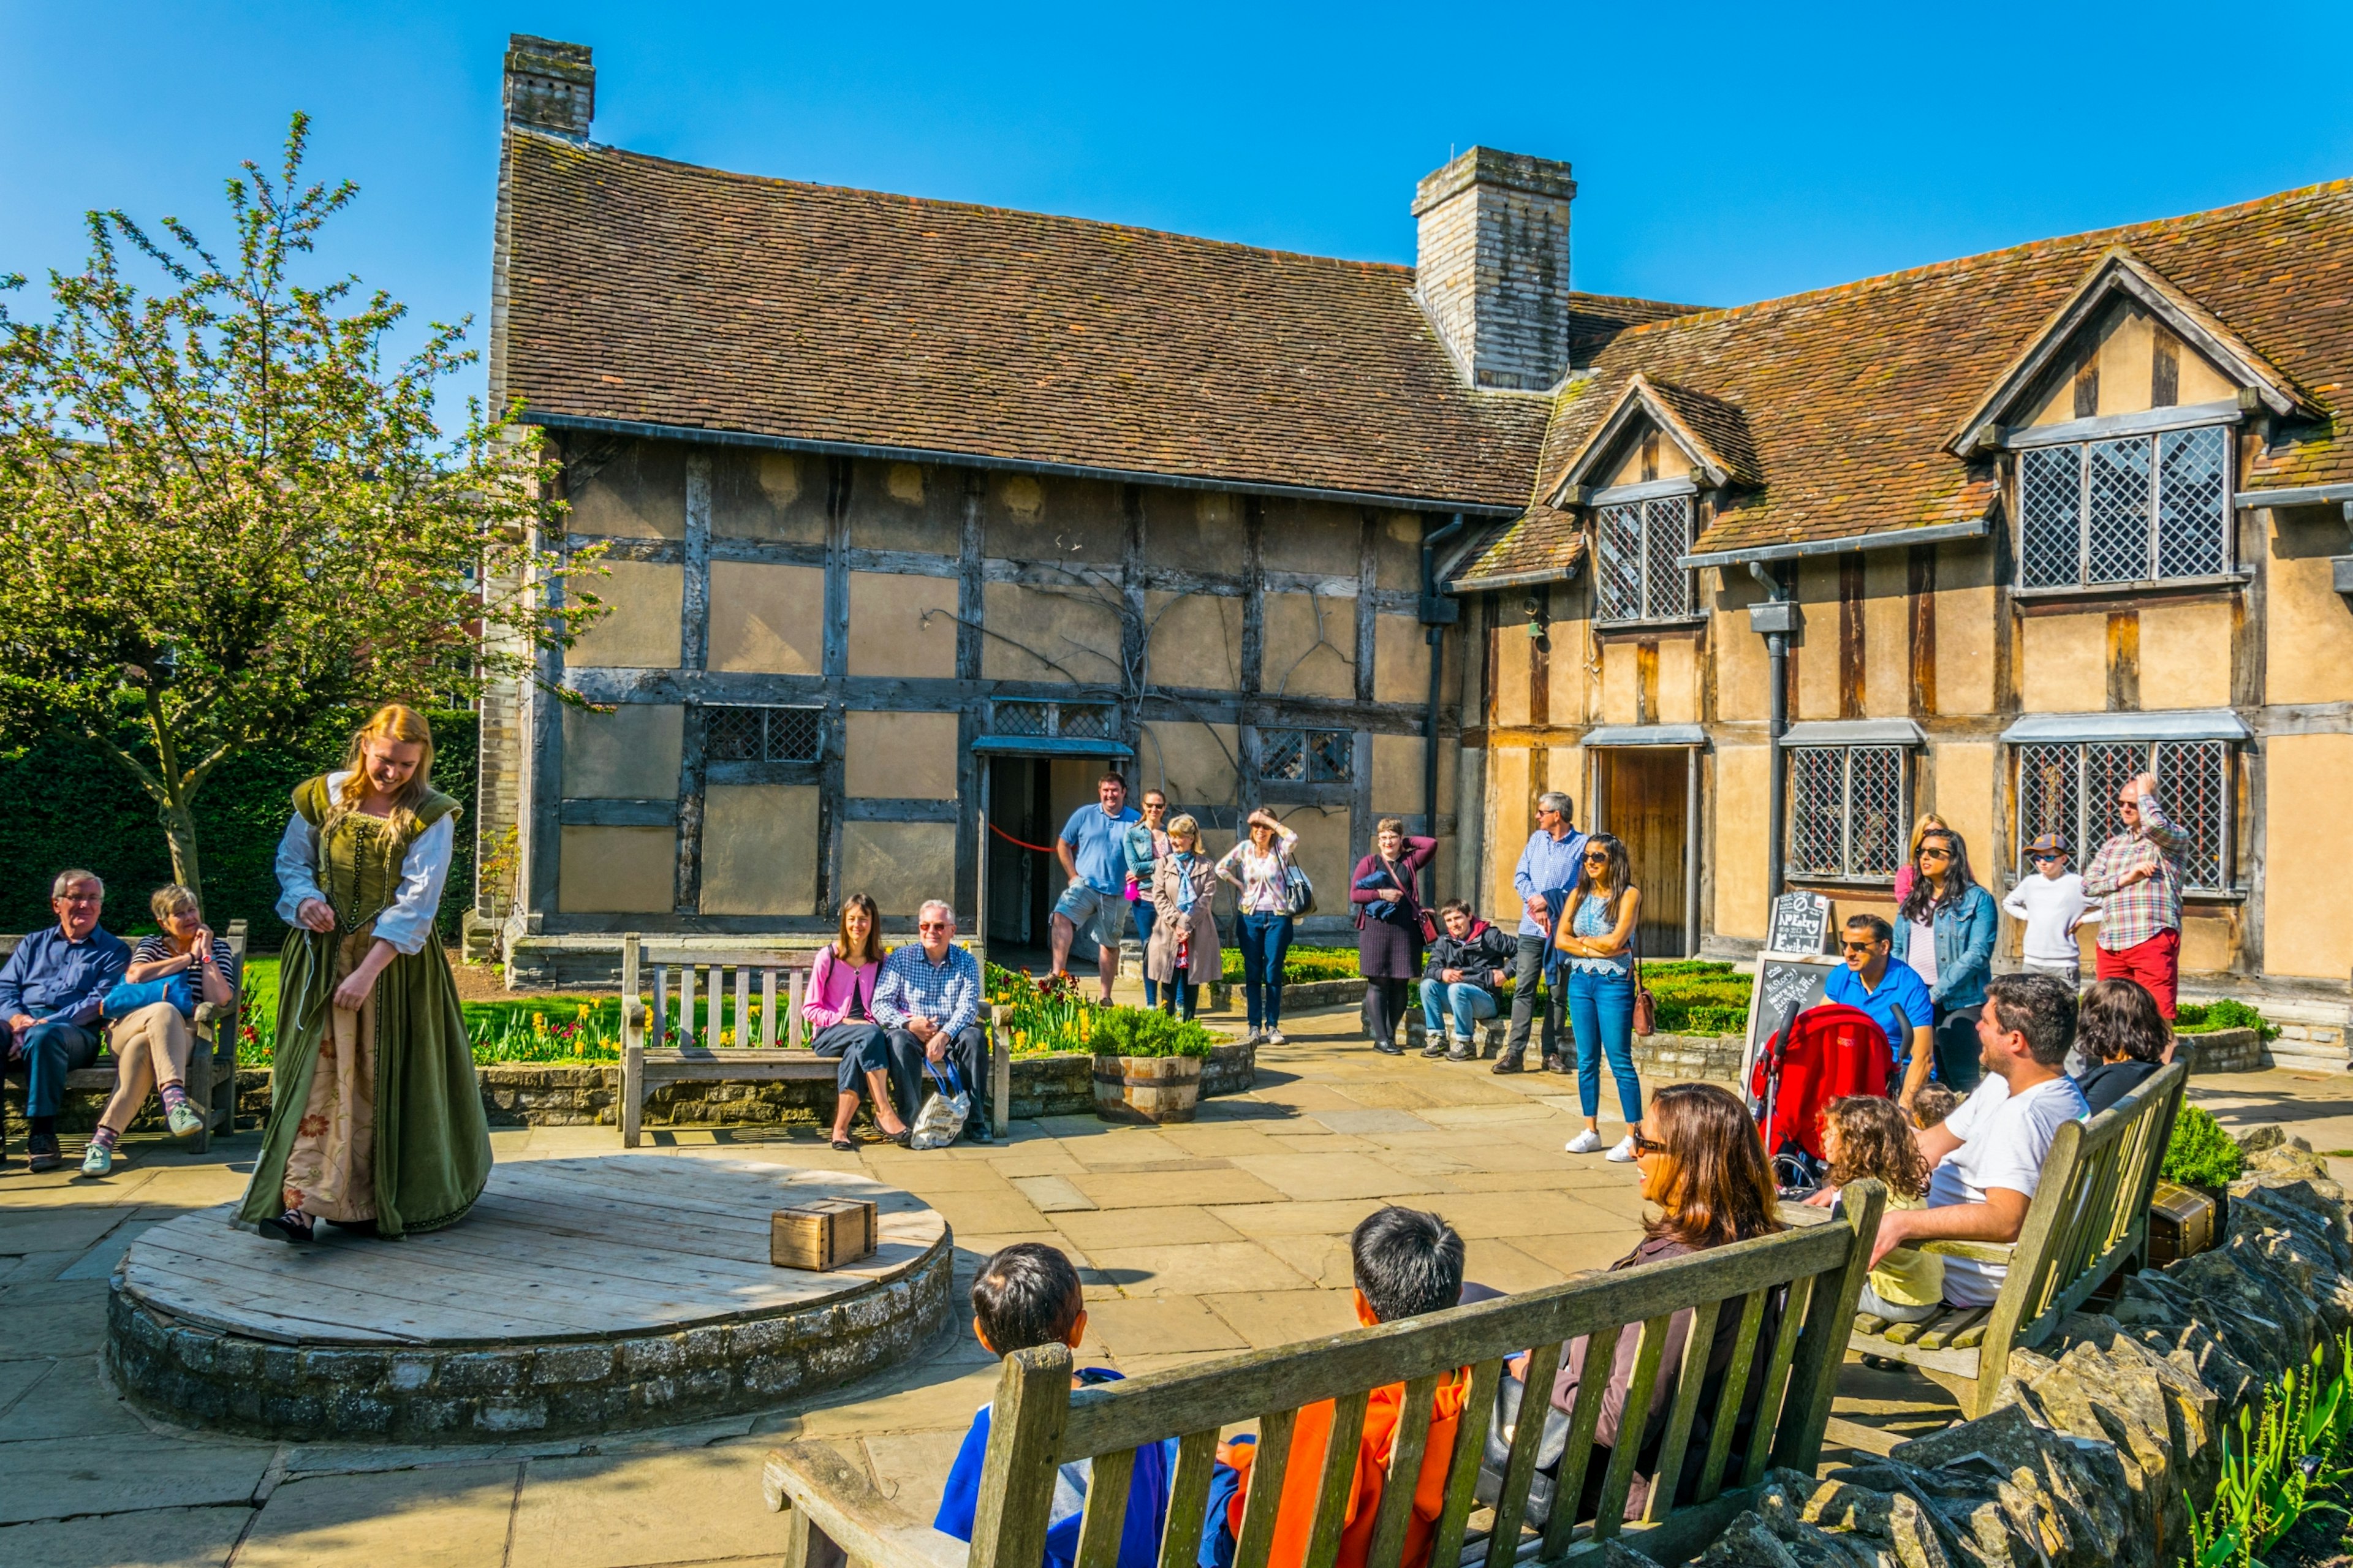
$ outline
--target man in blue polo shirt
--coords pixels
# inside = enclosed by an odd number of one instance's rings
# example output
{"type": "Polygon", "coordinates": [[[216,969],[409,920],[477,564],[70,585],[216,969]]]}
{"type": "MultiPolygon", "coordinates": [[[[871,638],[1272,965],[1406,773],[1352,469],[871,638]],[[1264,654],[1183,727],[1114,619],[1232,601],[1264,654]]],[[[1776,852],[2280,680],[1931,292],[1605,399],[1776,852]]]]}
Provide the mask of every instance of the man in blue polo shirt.
{"type": "Polygon", "coordinates": [[[1901,1075],[1900,1101],[1908,1110],[1933,1062],[1932,1032],[1935,1008],[1926,984],[1908,964],[1890,963],[1893,928],[1878,915],[1855,913],[1844,922],[1841,943],[1845,967],[1831,972],[1824,991],[1824,1001],[1854,1006],[1869,1014],[1885,1033],[1895,1070],[1901,1075]]]}
{"type": "Polygon", "coordinates": [[[1126,920],[1127,828],[1141,820],[1138,812],[1125,805],[1126,787],[1123,776],[1112,771],[1098,781],[1099,805],[1082,807],[1069,819],[1056,844],[1057,856],[1070,881],[1054,907],[1050,922],[1051,973],[1064,974],[1078,929],[1088,927],[1098,950],[1098,967],[1104,1004],[1110,1004],[1126,920]]]}

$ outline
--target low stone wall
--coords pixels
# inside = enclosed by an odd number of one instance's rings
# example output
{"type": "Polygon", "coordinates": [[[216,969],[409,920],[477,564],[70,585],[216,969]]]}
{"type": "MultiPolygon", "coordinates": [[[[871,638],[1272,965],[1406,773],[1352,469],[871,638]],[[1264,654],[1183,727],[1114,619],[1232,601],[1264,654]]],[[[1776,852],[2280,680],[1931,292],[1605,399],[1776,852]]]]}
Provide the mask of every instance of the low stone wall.
{"type": "MultiPolygon", "coordinates": [[[[1817,1477],[1787,1470],[1772,1472],[1757,1507],[1737,1518],[1697,1562],[1705,1568],[1795,1568],[1799,1565],[2048,1564],[2070,1568],[2168,1563],[2187,1554],[2189,1512],[2208,1506],[2219,1474],[2224,1433],[2261,1401],[2263,1386],[2353,1325],[2353,1234],[2345,1191],[2326,1175],[2326,1162],[2274,1126],[2243,1136],[2250,1170],[2232,1186],[2225,1237],[2214,1251],[2124,1279],[2118,1299],[2103,1311],[2071,1314],[2039,1349],[2012,1351],[1995,1409],[1988,1415],[1896,1447],[1886,1457],[1817,1477]]],[[[1613,1560],[1631,1565],[1651,1561],[1629,1550],[1613,1560]]]]}
{"type": "Polygon", "coordinates": [[[2271,1056],[2257,1028],[2240,1028],[2176,1035],[2176,1059],[2187,1057],[2191,1075],[2263,1070],[2273,1065],[2271,1056]]]}

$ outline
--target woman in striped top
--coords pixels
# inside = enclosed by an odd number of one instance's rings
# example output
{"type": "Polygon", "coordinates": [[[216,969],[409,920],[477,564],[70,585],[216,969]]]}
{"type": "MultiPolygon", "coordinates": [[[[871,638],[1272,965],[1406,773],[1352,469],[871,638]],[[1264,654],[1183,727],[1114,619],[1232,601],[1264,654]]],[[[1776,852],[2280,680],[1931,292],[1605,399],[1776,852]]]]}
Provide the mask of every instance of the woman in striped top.
{"type": "MultiPolygon", "coordinates": [[[[191,1019],[168,999],[142,1007],[110,1024],[110,1047],[118,1064],[118,1085],[100,1118],[80,1168],[85,1176],[109,1174],[119,1142],[153,1089],[160,1093],[170,1131],[180,1138],[204,1131],[204,1115],[185,1092],[185,1069],[195,1044],[191,1019]]],[[[206,928],[195,893],[176,883],[156,890],[150,904],[162,931],[141,941],[133,950],[124,983],[137,985],[194,972],[198,999],[218,1010],[236,998],[236,963],[227,942],[206,928]]]]}

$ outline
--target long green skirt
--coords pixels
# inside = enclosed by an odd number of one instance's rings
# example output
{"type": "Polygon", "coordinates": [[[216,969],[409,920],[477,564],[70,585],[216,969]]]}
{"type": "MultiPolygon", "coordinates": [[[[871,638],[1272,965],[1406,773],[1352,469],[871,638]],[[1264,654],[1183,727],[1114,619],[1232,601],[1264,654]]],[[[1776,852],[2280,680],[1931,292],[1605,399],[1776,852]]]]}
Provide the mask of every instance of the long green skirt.
{"type": "Polygon", "coordinates": [[[487,1181],[492,1160],[487,1125],[461,1011],[446,957],[437,943],[396,958],[378,977],[366,1007],[336,1019],[332,994],[373,942],[372,924],[346,937],[296,930],[282,951],[271,1114],[239,1219],[254,1224],[282,1212],[290,1185],[315,1217],[375,1221],[380,1236],[394,1237],[446,1226],[465,1216],[487,1181]]]}

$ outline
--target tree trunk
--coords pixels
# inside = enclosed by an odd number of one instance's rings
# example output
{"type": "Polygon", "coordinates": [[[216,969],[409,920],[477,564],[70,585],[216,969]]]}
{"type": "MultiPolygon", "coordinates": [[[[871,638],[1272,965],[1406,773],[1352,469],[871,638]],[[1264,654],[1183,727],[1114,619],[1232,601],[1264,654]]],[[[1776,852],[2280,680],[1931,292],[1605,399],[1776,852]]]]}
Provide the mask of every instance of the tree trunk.
{"type": "Polygon", "coordinates": [[[195,827],[185,796],[179,803],[159,806],[158,816],[167,838],[173,860],[174,880],[194,893],[201,909],[203,900],[195,827]]]}

